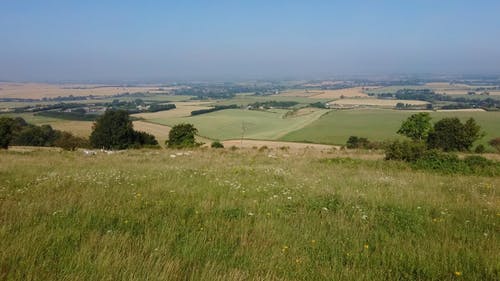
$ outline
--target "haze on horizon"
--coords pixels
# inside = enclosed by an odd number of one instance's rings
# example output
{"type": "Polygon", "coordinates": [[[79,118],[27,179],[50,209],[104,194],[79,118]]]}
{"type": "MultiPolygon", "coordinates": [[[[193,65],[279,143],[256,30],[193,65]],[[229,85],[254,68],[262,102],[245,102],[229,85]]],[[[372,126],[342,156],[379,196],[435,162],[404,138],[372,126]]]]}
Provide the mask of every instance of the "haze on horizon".
{"type": "Polygon", "coordinates": [[[407,73],[500,74],[500,1],[490,0],[466,1],[460,0],[376,1],[182,1],[23,1],[3,0],[0,11],[0,80],[19,81],[173,80],[218,79],[312,78],[342,75],[407,73]]]}

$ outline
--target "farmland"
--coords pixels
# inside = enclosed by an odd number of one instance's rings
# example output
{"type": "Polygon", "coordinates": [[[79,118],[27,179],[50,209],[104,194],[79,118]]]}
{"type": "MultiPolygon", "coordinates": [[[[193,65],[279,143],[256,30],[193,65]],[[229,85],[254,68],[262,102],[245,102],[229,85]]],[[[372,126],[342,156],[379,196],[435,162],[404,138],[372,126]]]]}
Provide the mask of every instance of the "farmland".
{"type": "Polygon", "coordinates": [[[172,158],[178,151],[166,150],[134,150],[110,155],[100,154],[90,157],[80,152],[55,152],[44,150],[20,151],[0,151],[0,278],[7,280],[329,280],[454,280],[459,273],[462,280],[498,280],[498,251],[499,178],[491,177],[448,175],[414,171],[403,164],[383,161],[336,158],[336,154],[326,153],[246,150],[228,151],[201,149],[172,158]]]}
{"type": "MultiPolygon", "coordinates": [[[[344,144],[350,135],[365,137],[374,140],[382,140],[399,137],[396,133],[403,120],[415,112],[413,111],[403,111],[376,109],[361,109],[359,110],[347,110],[331,111],[314,122],[301,129],[283,136],[280,140],[293,141],[302,141],[332,144],[344,144]]],[[[500,130],[500,112],[454,111],[450,112],[431,112],[432,118],[436,121],[442,118],[449,117],[458,117],[463,120],[471,117],[475,119],[482,128],[486,132],[486,136],[480,141],[483,143],[497,135],[500,130]]]]}
{"type": "Polygon", "coordinates": [[[156,118],[148,119],[149,122],[171,126],[180,123],[189,123],[194,124],[199,131],[200,135],[208,138],[221,140],[239,138],[243,137],[251,139],[276,139],[293,130],[297,130],[319,118],[327,110],[317,110],[308,114],[294,117],[285,117],[287,110],[262,111],[233,109],[229,109],[190,117],[156,118]]]}

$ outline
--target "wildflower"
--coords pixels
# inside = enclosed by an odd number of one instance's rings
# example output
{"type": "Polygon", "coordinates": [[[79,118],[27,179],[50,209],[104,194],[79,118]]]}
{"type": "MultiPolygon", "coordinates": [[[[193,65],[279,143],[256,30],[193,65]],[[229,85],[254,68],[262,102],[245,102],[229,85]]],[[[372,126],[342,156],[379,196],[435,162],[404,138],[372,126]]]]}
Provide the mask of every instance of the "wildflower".
{"type": "Polygon", "coordinates": [[[455,277],[456,275],[457,277],[462,275],[462,272],[460,271],[455,271],[454,273],[455,277]]]}
{"type": "Polygon", "coordinates": [[[293,198],[290,196],[286,198],[289,200],[291,200],[293,198]]]}
{"type": "Polygon", "coordinates": [[[365,249],[368,249],[369,247],[368,243],[367,245],[366,243],[364,246],[365,249]]]}
{"type": "Polygon", "coordinates": [[[311,243],[314,244],[316,243],[316,240],[311,240],[311,243]]]}
{"type": "Polygon", "coordinates": [[[300,264],[302,262],[300,258],[296,258],[295,262],[298,264],[300,264]]]}
{"type": "Polygon", "coordinates": [[[288,246],[284,245],[282,248],[282,251],[283,253],[287,251],[288,250],[288,246]]]}
{"type": "Polygon", "coordinates": [[[254,213],[250,212],[247,214],[250,216],[254,216],[254,213]]]}
{"type": "Polygon", "coordinates": [[[367,215],[363,214],[361,218],[364,220],[365,220],[369,217],[367,215]]]}

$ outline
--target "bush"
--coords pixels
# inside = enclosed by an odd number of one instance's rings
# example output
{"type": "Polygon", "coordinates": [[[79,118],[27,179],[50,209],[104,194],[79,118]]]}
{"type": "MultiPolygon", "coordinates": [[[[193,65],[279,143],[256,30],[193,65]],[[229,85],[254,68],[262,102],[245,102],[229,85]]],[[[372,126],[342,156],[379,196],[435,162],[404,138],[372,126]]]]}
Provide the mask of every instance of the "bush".
{"type": "Polygon", "coordinates": [[[169,133],[169,138],[166,142],[166,146],[173,148],[178,148],[195,147],[201,145],[195,141],[195,136],[198,131],[192,124],[183,123],[173,126],[169,133]]]}
{"type": "Polygon", "coordinates": [[[222,143],[218,141],[215,141],[211,143],[211,147],[214,148],[224,148],[223,144],[222,143]]]}
{"type": "Polygon", "coordinates": [[[54,146],[59,147],[60,147],[65,150],[73,151],[77,148],[82,148],[89,147],[90,145],[89,141],[87,139],[75,136],[72,134],[68,132],[61,132],[59,136],[54,142],[54,146]]]}
{"type": "Polygon", "coordinates": [[[367,138],[360,137],[354,136],[350,136],[346,143],[346,147],[350,149],[359,148],[366,148],[369,144],[369,142],[367,138]]]}
{"type": "Polygon", "coordinates": [[[497,152],[500,152],[500,137],[499,137],[492,139],[488,142],[493,148],[497,150],[497,152]]]}
{"type": "Polygon", "coordinates": [[[429,150],[420,158],[415,161],[414,166],[420,169],[433,170],[448,173],[467,172],[467,166],[464,162],[460,160],[456,154],[450,153],[444,153],[437,150],[429,150]]]}
{"type": "Polygon", "coordinates": [[[481,144],[480,144],[477,146],[476,147],[474,151],[475,153],[479,153],[480,154],[485,152],[486,150],[485,146],[481,144]]]}
{"type": "Polygon", "coordinates": [[[397,141],[390,143],[386,146],[385,155],[385,160],[400,160],[408,162],[414,162],[420,158],[423,157],[426,152],[426,147],[424,143],[420,142],[402,141],[397,141]]]}

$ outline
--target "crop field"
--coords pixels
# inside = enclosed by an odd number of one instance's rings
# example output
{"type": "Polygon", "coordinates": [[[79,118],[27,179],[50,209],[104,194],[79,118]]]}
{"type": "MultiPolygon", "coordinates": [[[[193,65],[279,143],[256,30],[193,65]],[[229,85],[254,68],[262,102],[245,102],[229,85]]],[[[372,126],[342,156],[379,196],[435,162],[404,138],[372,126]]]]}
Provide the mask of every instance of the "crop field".
{"type": "Polygon", "coordinates": [[[318,110],[305,115],[294,117],[285,118],[286,110],[261,111],[251,110],[230,109],[189,117],[156,118],[148,119],[146,121],[171,126],[181,123],[191,123],[198,129],[200,135],[208,138],[221,140],[242,138],[242,133],[245,138],[256,139],[276,139],[292,131],[300,129],[318,118],[327,111],[325,110],[318,110]]]}
{"type": "Polygon", "coordinates": [[[199,149],[191,152],[166,150],[134,150],[108,155],[85,156],[82,152],[56,152],[48,150],[23,151],[0,151],[0,279],[5,280],[386,280],[498,280],[500,263],[498,222],[500,210],[500,179],[496,177],[446,175],[412,170],[404,164],[383,161],[336,158],[333,153],[310,154],[306,151],[295,154],[279,150],[273,151],[274,158],[268,157],[269,151],[199,149]]]}
{"type": "MultiPolygon", "coordinates": [[[[279,139],[286,141],[311,142],[341,145],[345,143],[350,136],[358,136],[380,141],[400,137],[395,133],[401,125],[402,121],[415,112],[409,111],[386,110],[380,109],[362,109],[358,110],[341,110],[331,111],[302,129],[292,132],[279,139]]],[[[487,141],[494,137],[498,137],[500,132],[500,112],[484,112],[456,111],[450,112],[430,112],[434,122],[445,117],[458,117],[462,120],[473,117],[486,133],[486,136],[481,139],[480,143],[486,144],[487,141]]]]}

